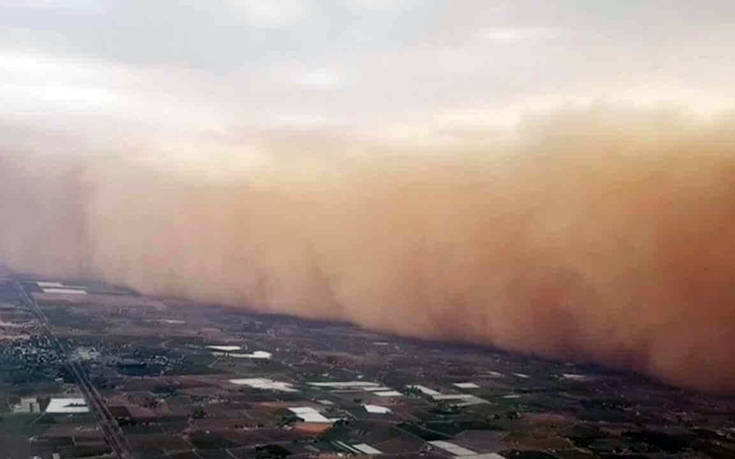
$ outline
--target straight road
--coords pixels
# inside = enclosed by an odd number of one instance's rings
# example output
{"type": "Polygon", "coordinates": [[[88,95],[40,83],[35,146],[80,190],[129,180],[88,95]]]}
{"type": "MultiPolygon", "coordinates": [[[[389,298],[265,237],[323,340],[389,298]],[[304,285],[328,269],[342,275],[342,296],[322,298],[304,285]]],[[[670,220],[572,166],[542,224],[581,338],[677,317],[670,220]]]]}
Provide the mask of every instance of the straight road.
{"type": "Polygon", "coordinates": [[[69,349],[53,334],[53,330],[49,321],[32,296],[28,294],[20,281],[16,280],[16,286],[20,294],[22,302],[33,311],[40,322],[47,336],[53,344],[59,354],[60,358],[64,359],[67,367],[75,378],[81,390],[88,405],[97,418],[109,445],[120,459],[133,459],[129,446],[122,431],[105,403],[103,398],[91,382],[83,367],[77,362],[69,359],[69,349]]]}

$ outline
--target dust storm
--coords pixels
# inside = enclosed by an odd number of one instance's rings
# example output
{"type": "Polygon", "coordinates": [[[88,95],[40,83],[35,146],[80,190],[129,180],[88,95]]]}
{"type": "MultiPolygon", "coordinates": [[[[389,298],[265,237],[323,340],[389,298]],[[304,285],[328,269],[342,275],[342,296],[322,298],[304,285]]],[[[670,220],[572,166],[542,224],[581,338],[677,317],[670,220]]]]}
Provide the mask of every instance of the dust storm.
{"type": "Polygon", "coordinates": [[[6,145],[0,156],[0,261],[14,270],[66,277],[89,276],[127,285],[149,294],[172,295],[266,311],[349,321],[369,328],[409,336],[483,344],[555,358],[589,361],[636,370],[675,385],[717,392],[735,392],[735,359],[730,349],[735,337],[735,121],[725,116],[704,120],[683,115],[641,111],[592,110],[546,115],[524,121],[511,136],[490,133],[433,146],[390,145],[356,139],[300,138],[262,142],[263,166],[221,176],[140,163],[134,156],[116,153],[103,157],[71,153],[49,157],[41,154],[42,143],[29,150],[6,145]]]}

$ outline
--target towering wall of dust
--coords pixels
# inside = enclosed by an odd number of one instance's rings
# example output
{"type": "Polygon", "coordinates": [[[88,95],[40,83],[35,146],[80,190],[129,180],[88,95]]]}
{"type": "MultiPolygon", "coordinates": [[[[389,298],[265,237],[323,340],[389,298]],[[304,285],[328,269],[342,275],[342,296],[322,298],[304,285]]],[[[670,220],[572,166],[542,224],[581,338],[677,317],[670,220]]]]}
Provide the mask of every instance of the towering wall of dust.
{"type": "Polygon", "coordinates": [[[300,142],[273,143],[271,166],[228,181],[204,180],[194,174],[165,173],[117,161],[51,168],[5,155],[0,180],[0,256],[11,268],[67,275],[93,275],[158,294],[171,294],[305,316],[346,319],[371,328],[410,335],[488,343],[509,349],[630,367],[680,385],[715,391],[735,391],[735,287],[735,121],[722,118],[708,123],[648,113],[586,112],[527,122],[513,144],[470,144],[441,151],[404,151],[376,148],[367,155],[300,159],[297,151],[310,149],[300,142]]]}

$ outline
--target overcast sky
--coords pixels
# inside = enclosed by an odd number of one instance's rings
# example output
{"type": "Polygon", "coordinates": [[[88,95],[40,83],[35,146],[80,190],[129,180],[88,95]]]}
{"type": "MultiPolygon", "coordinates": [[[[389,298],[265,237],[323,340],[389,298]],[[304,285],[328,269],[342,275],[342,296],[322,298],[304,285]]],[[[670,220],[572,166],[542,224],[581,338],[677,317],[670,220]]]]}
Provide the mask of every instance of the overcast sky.
{"type": "Polygon", "coordinates": [[[102,139],[154,139],[174,150],[196,149],[191,142],[246,142],[251,132],[336,131],[401,141],[439,138],[447,133],[513,125],[521,114],[594,103],[653,105],[663,102],[680,104],[702,114],[731,106],[735,89],[735,2],[728,0],[691,1],[565,0],[550,1],[428,0],[199,0],[0,0],[0,120],[7,131],[21,135],[28,129],[74,133],[94,144],[102,139]]]}

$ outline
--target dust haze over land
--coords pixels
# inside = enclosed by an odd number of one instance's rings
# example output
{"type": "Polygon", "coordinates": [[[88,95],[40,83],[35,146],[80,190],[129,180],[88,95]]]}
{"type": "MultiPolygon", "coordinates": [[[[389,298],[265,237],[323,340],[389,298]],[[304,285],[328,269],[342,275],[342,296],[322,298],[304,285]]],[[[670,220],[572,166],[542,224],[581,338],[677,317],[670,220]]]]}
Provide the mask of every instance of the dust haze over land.
{"type": "Polygon", "coordinates": [[[543,116],[523,124],[513,139],[458,142],[444,148],[361,146],[366,155],[338,155],[357,147],[360,140],[336,139],[331,154],[319,155],[330,137],[267,142],[268,165],[222,179],[142,165],[117,154],[104,160],[47,158],[37,151],[6,146],[0,158],[0,260],[14,269],[54,276],[91,276],[129,285],[146,293],[170,295],[316,318],[344,319],[366,327],[405,335],[497,345],[505,349],[631,368],[681,386],[720,392],[735,392],[735,358],[730,349],[735,340],[735,186],[735,119],[725,117],[705,122],[670,113],[594,110],[543,116]]]}

